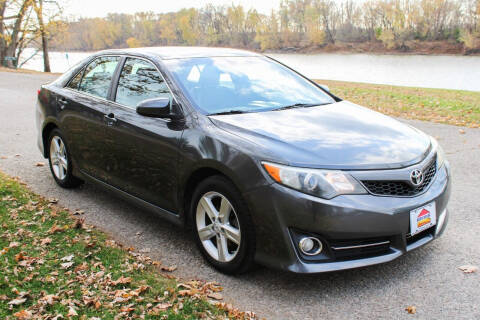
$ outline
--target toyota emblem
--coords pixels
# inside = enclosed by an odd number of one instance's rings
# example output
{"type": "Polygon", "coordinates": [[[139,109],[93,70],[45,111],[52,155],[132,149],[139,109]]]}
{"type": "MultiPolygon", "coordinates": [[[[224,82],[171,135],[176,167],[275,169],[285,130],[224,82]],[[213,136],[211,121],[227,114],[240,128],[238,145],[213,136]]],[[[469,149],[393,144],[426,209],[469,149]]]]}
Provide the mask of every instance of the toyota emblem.
{"type": "Polygon", "coordinates": [[[422,171],[418,169],[415,170],[410,173],[410,179],[412,183],[414,186],[418,186],[422,184],[424,180],[424,175],[422,171]]]}

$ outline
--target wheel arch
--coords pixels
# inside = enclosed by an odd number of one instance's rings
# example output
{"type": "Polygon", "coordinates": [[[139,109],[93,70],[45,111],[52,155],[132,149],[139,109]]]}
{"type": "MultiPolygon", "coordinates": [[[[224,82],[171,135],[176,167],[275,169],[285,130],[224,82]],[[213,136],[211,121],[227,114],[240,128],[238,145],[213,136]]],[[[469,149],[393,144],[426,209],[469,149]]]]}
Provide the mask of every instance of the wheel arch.
{"type": "Polygon", "coordinates": [[[227,179],[239,190],[241,190],[241,188],[233,175],[228,168],[222,166],[217,164],[206,163],[202,165],[197,167],[189,173],[184,181],[184,187],[180,193],[179,198],[179,202],[182,206],[186,226],[191,226],[191,218],[189,211],[191,204],[193,194],[196,188],[201,182],[210,177],[217,175],[222,176],[227,179]]]}
{"type": "Polygon", "coordinates": [[[42,131],[43,154],[43,155],[46,159],[48,156],[49,151],[48,146],[48,141],[50,134],[54,129],[58,129],[59,128],[57,124],[53,122],[48,122],[44,127],[42,131]]]}

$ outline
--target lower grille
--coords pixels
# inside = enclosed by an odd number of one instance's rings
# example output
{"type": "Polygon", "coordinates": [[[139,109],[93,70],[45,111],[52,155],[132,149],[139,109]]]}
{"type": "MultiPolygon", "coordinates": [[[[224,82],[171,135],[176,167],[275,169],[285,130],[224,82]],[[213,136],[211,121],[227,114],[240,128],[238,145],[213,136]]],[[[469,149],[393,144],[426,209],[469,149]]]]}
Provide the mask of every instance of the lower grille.
{"type": "Polygon", "coordinates": [[[409,233],[406,236],[407,245],[409,245],[427,236],[428,235],[433,235],[435,230],[435,226],[433,226],[413,236],[409,233]]]}
{"type": "Polygon", "coordinates": [[[424,180],[422,184],[416,187],[412,186],[408,182],[404,181],[398,181],[366,180],[362,182],[369,192],[375,195],[390,196],[402,196],[406,197],[413,196],[417,195],[424,191],[430,184],[432,180],[436,173],[436,159],[433,159],[431,163],[425,168],[424,173],[424,180]]]}
{"type": "Polygon", "coordinates": [[[390,252],[390,238],[380,238],[357,240],[352,240],[334,241],[330,243],[330,247],[335,258],[335,260],[347,260],[364,258],[386,254],[390,252]]]}

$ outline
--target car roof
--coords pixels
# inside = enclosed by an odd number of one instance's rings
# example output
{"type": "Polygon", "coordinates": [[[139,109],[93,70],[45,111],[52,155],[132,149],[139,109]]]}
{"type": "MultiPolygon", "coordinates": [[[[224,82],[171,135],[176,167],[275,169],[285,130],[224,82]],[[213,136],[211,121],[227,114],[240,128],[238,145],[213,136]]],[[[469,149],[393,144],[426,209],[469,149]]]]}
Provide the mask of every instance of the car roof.
{"type": "Polygon", "coordinates": [[[261,56],[261,55],[250,51],[228,48],[206,47],[197,47],[175,46],[165,46],[163,47],[153,47],[135,48],[123,49],[107,50],[97,53],[100,54],[132,54],[154,56],[158,57],[162,59],[198,58],[203,57],[238,57],[261,56]]]}

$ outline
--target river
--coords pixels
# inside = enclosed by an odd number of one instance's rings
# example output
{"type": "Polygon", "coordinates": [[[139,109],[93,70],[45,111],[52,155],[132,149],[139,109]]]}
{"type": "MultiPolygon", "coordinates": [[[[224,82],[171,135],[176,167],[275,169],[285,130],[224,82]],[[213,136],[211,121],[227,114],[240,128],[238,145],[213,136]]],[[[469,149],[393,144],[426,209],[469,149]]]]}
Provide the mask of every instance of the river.
{"type": "MultiPolygon", "coordinates": [[[[480,91],[480,56],[419,55],[383,55],[361,54],[267,54],[284,63],[310,78],[395,85],[418,87],[456,89],[461,90],[480,91]]],[[[53,72],[64,72],[71,66],[89,55],[89,52],[50,52],[51,67],[53,72]]],[[[22,68],[43,71],[43,64],[41,55],[37,55],[26,63],[22,68]]],[[[33,51],[25,51],[23,57],[28,57],[33,51]]]]}

